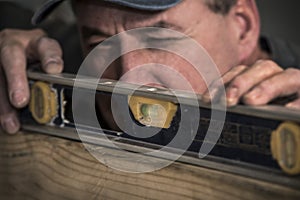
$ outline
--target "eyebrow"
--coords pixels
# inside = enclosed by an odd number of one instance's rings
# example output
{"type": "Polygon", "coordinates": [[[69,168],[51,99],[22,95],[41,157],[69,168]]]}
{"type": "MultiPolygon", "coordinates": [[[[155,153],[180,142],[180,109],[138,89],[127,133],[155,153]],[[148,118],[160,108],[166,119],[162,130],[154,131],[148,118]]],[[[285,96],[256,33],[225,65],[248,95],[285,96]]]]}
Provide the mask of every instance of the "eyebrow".
{"type": "Polygon", "coordinates": [[[151,25],[151,27],[155,27],[166,28],[170,28],[180,31],[178,30],[182,30],[182,27],[179,26],[171,23],[169,23],[165,21],[161,20],[161,21],[154,23],[156,24],[151,25]]]}
{"type": "MultiPolygon", "coordinates": [[[[86,26],[82,26],[81,29],[82,36],[84,39],[88,39],[90,36],[95,35],[105,38],[110,38],[108,37],[114,36],[110,34],[102,31],[96,28],[94,28],[86,26]]],[[[182,27],[179,26],[171,23],[166,22],[162,20],[150,25],[144,27],[150,27],[167,28],[171,28],[178,31],[182,30],[182,27]]]]}

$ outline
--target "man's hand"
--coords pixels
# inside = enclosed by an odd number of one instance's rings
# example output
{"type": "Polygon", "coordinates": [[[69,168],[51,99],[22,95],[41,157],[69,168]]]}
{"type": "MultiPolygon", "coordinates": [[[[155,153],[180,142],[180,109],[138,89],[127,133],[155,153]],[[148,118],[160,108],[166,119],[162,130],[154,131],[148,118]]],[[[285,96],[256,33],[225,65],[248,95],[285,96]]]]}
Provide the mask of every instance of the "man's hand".
{"type": "Polygon", "coordinates": [[[20,127],[20,125],[17,114],[17,109],[23,107],[28,104],[30,96],[26,72],[27,61],[40,61],[43,70],[47,73],[59,73],[63,70],[62,51],[58,43],[54,40],[46,37],[46,35],[42,30],[38,29],[27,31],[6,29],[0,32],[0,125],[7,133],[14,133],[18,131],[20,127]]]}
{"type": "Polygon", "coordinates": [[[288,96],[296,93],[298,97],[285,105],[287,107],[300,109],[300,70],[292,68],[284,70],[271,60],[258,60],[253,66],[249,67],[242,65],[233,68],[222,77],[223,82],[217,79],[210,87],[211,95],[207,90],[203,96],[204,101],[208,102],[220,100],[227,103],[228,106],[233,106],[241,102],[248,105],[263,105],[268,103],[278,97],[288,96]],[[224,83],[225,85],[226,95],[220,93],[220,84],[224,83]]]}

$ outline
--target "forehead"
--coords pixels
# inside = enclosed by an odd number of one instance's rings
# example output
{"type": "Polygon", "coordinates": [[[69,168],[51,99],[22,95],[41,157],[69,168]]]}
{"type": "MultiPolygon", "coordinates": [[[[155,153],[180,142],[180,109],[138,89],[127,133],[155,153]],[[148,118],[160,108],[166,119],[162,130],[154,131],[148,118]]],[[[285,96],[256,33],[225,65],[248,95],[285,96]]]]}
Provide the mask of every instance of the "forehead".
{"type": "Polygon", "coordinates": [[[125,29],[129,29],[147,26],[151,26],[159,24],[164,27],[168,28],[172,28],[172,25],[182,26],[183,27],[191,25],[192,22],[199,21],[200,16],[205,16],[208,11],[208,9],[204,4],[202,0],[184,0],[177,5],[167,10],[161,11],[143,11],[105,2],[100,0],[76,0],[74,7],[80,25],[91,26],[104,27],[108,27],[114,25],[112,24],[122,25],[125,29]]]}

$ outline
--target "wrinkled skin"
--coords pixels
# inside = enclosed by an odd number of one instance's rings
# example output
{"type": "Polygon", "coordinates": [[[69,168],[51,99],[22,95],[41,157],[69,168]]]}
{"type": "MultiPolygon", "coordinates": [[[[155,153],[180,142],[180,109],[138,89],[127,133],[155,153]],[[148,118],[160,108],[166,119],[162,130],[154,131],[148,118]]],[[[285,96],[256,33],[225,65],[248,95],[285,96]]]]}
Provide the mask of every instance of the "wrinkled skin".
{"type": "Polygon", "coordinates": [[[26,72],[27,59],[33,61],[40,61],[42,65],[43,70],[48,73],[59,73],[63,70],[62,51],[58,43],[54,40],[46,37],[46,35],[43,31],[38,29],[29,31],[7,29],[0,32],[0,86],[0,123],[2,128],[9,133],[16,133],[20,127],[16,109],[21,108],[27,105],[30,98],[26,72]]]}
{"type": "MultiPolygon", "coordinates": [[[[274,62],[270,61],[268,53],[261,50],[258,41],[260,29],[259,18],[256,5],[254,0],[239,0],[226,16],[214,13],[200,0],[186,0],[174,7],[165,11],[157,12],[144,12],[109,4],[96,0],[77,0],[75,4],[75,11],[78,21],[78,25],[82,38],[82,46],[86,55],[98,44],[109,37],[127,30],[144,27],[160,27],[172,29],[183,33],[194,39],[205,48],[218,67],[222,77],[209,83],[209,91],[201,76],[197,74],[191,65],[185,60],[173,54],[158,50],[144,49],[128,53],[117,60],[105,71],[103,77],[135,83],[155,83],[159,82],[161,86],[176,89],[185,89],[175,80],[166,76],[162,71],[150,67],[137,75],[124,75],[141,65],[149,63],[157,63],[170,66],[188,80],[194,91],[204,95],[204,100],[208,102],[217,99],[226,102],[228,106],[233,106],[240,102],[251,105],[258,105],[267,104],[275,98],[300,92],[300,71],[296,69],[290,69],[284,70],[274,62]],[[226,84],[225,94],[219,95],[220,84],[226,84]]],[[[2,127],[9,133],[15,133],[20,126],[16,116],[15,108],[23,107],[28,103],[29,95],[25,73],[26,57],[36,60],[41,60],[44,72],[57,73],[62,70],[61,50],[56,42],[43,36],[46,35],[39,30],[28,31],[6,30],[0,34],[1,62],[1,72],[0,80],[3,85],[7,78],[7,87],[1,87],[0,118],[2,127]],[[16,98],[12,95],[21,89],[16,98]]],[[[102,99],[99,108],[102,112],[103,116],[111,127],[116,128],[115,124],[111,122],[110,99],[102,99]]],[[[285,104],[285,106],[300,109],[300,98],[285,104]]],[[[96,67],[90,69],[92,75],[100,69],[96,67]]],[[[126,41],[120,41],[120,46],[125,45],[126,41]]]]}

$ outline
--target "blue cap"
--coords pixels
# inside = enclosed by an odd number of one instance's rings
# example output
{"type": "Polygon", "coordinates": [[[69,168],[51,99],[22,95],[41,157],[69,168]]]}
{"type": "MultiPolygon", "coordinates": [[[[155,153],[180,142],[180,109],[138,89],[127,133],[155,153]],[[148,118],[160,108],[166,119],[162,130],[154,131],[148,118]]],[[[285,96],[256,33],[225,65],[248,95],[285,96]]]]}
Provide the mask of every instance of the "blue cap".
{"type": "MultiPolygon", "coordinates": [[[[174,6],[183,0],[103,0],[101,1],[109,2],[124,6],[141,10],[156,11],[165,10],[174,6]]],[[[39,23],[49,14],[61,3],[65,0],[50,0],[48,1],[42,5],[42,7],[37,10],[32,18],[32,24],[36,25],[37,24],[39,23]]]]}

